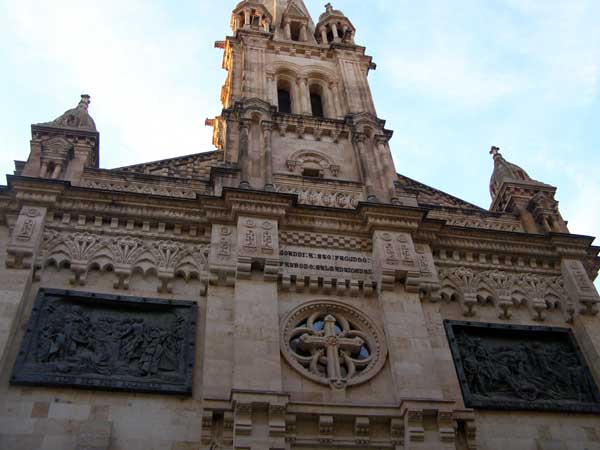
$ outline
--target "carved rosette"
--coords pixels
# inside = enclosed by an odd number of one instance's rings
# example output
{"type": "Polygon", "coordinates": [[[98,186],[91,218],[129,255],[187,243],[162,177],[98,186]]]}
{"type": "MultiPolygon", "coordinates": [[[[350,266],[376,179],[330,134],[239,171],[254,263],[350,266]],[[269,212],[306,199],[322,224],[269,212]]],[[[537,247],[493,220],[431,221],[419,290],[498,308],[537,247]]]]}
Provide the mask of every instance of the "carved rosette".
{"type": "Polygon", "coordinates": [[[318,300],[304,304],[290,312],[282,321],[280,342],[283,356],[292,367],[304,376],[320,384],[328,385],[335,389],[341,389],[366,382],[375,376],[385,364],[387,352],[384,334],[369,317],[358,310],[341,302],[325,301],[318,300]]]}

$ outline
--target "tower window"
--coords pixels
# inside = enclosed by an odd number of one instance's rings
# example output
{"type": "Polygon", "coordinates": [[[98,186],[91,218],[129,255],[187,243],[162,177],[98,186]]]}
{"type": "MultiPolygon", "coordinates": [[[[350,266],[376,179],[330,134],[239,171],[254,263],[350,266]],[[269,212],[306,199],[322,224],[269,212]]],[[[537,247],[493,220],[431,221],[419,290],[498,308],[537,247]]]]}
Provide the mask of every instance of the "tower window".
{"type": "Polygon", "coordinates": [[[300,22],[293,22],[290,24],[291,38],[294,41],[300,41],[301,27],[301,26],[300,22]]]}
{"type": "Polygon", "coordinates": [[[312,115],[316,117],[324,117],[323,109],[322,96],[316,93],[311,93],[310,96],[311,105],[312,111],[312,115]]]}
{"type": "Polygon", "coordinates": [[[302,174],[302,176],[307,177],[321,177],[321,171],[317,169],[311,168],[304,168],[302,174]]]}
{"type": "Polygon", "coordinates": [[[291,114],[292,110],[291,109],[291,98],[289,90],[284,89],[279,87],[278,92],[278,112],[284,113],[291,114]]]}

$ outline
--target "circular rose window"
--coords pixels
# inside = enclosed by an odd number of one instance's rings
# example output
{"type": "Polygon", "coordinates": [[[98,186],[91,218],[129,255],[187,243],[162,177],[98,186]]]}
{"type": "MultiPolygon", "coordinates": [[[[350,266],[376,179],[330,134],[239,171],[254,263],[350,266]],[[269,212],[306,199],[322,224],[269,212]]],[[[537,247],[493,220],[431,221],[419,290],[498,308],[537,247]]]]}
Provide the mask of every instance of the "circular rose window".
{"type": "Polygon", "coordinates": [[[282,325],[281,348],[284,356],[290,365],[305,376],[319,383],[328,385],[340,389],[365,382],[377,374],[384,364],[387,352],[383,334],[371,319],[356,309],[342,303],[329,301],[315,301],[303,305],[295,309],[284,318],[282,325]]]}

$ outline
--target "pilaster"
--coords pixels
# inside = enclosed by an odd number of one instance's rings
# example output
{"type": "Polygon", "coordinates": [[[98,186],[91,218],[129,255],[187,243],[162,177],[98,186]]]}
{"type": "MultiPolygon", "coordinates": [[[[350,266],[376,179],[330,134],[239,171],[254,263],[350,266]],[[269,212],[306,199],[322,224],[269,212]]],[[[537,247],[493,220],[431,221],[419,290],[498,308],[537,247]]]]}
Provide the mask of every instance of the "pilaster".
{"type": "Polygon", "coordinates": [[[8,245],[3,256],[6,262],[0,269],[0,311],[2,311],[0,323],[0,368],[4,367],[10,343],[16,332],[17,322],[23,307],[24,302],[28,295],[33,278],[35,261],[43,235],[44,225],[47,208],[42,206],[23,205],[16,221],[12,234],[8,240],[8,245]]]}
{"type": "Polygon", "coordinates": [[[278,220],[239,216],[237,225],[238,237],[238,257],[236,281],[234,292],[234,389],[280,391],[282,387],[281,364],[279,350],[279,327],[277,278],[279,265],[278,220]]]}

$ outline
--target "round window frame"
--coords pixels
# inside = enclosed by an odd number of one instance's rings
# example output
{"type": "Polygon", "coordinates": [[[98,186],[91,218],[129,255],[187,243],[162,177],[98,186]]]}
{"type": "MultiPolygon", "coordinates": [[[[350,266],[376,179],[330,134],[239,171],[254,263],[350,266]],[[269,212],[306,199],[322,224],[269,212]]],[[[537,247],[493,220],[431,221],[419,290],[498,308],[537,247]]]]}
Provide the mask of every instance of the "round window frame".
{"type": "Polygon", "coordinates": [[[283,317],[280,327],[280,346],[283,357],[291,367],[303,376],[319,384],[340,388],[355,386],[365,383],[377,375],[383,368],[387,361],[387,347],[385,335],[369,315],[358,309],[343,302],[328,300],[314,300],[302,304],[294,308],[283,317]],[[290,343],[292,331],[315,312],[319,312],[321,315],[340,313],[360,331],[369,335],[371,341],[369,346],[373,356],[373,362],[366,367],[361,373],[347,380],[341,385],[334,386],[329,378],[315,374],[298,362],[294,356],[290,343]]]}

